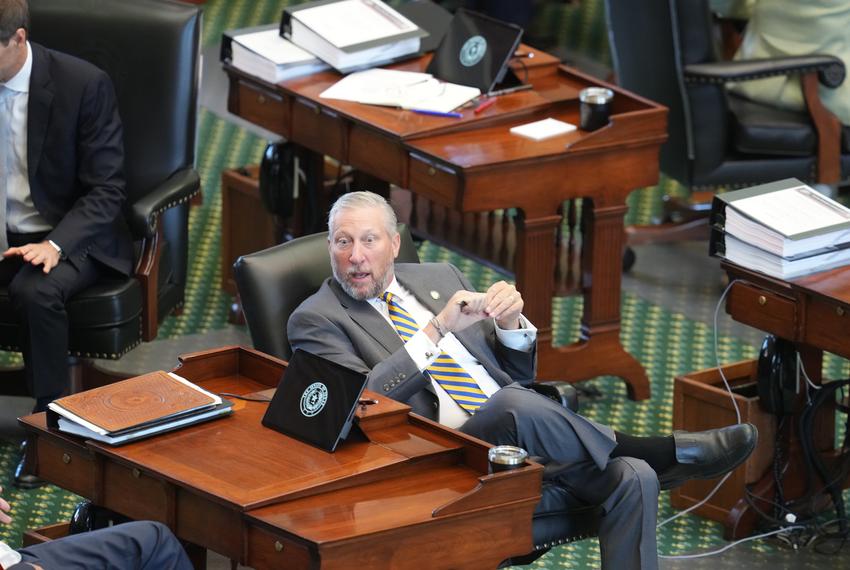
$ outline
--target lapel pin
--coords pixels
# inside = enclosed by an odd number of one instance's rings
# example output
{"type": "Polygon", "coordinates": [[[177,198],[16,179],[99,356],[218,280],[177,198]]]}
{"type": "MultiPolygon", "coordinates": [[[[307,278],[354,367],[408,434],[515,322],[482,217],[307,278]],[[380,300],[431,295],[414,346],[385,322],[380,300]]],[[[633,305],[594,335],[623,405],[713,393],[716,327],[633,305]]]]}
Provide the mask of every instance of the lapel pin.
{"type": "Polygon", "coordinates": [[[433,289],[430,293],[430,295],[432,298],[432,299],[436,300],[440,299],[440,295],[438,291],[434,290],[433,289]]]}

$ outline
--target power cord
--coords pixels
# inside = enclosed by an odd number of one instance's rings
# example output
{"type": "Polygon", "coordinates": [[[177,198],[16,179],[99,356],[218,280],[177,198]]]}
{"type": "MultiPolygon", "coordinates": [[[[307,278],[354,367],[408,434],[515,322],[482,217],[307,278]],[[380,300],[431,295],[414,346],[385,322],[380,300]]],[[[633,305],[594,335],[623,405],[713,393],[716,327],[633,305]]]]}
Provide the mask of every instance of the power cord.
{"type": "Polygon", "coordinates": [[[717,555],[722,553],[740,544],[751,541],[769,537],[794,530],[802,530],[807,527],[795,525],[774,530],[757,535],[746,537],[730,543],[716,550],[700,553],[684,555],[659,555],[659,558],[666,559],[694,559],[717,555]]]}

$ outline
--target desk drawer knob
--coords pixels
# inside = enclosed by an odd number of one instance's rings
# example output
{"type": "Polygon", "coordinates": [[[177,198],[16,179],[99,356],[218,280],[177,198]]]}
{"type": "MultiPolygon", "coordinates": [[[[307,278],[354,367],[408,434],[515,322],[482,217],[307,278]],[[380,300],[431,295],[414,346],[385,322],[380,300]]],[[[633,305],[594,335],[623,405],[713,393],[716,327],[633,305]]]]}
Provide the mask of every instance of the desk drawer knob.
{"type": "Polygon", "coordinates": [[[274,545],[274,547],[276,552],[281,552],[282,550],[283,552],[284,546],[280,541],[276,541],[274,545]]]}
{"type": "Polygon", "coordinates": [[[430,176],[434,176],[436,174],[436,170],[433,166],[428,168],[428,173],[430,176]]]}
{"type": "Polygon", "coordinates": [[[760,306],[764,306],[766,304],[767,300],[765,296],[764,295],[760,295],[758,298],[758,303],[760,306]]]}
{"type": "Polygon", "coordinates": [[[132,471],[132,477],[137,479],[140,478],[141,474],[141,472],[138,468],[134,468],[132,471]]]}
{"type": "Polygon", "coordinates": [[[66,453],[63,453],[62,460],[64,464],[70,464],[72,458],[71,458],[70,454],[66,453]]]}
{"type": "Polygon", "coordinates": [[[266,98],[264,95],[260,94],[258,94],[257,98],[257,102],[260,104],[265,104],[266,102],[266,98]]]}
{"type": "Polygon", "coordinates": [[[845,309],[842,307],[838,306],[837,308],[836,306],[836,315],[840,317],[844,316],[845,312],[845,309]]]}

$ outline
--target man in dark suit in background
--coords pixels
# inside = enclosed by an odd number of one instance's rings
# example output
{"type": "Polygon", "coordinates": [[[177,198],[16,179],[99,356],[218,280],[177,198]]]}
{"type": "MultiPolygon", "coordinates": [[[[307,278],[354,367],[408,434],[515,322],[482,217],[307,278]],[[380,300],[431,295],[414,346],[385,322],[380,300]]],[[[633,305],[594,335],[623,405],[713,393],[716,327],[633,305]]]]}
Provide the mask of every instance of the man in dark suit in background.
{"type": "MultiPolygon", "coordinates": [[[[68,322],[65,303],[76,293],[113,271],[127,276],[132,270],[132,243],[121,212],[125,197],[122,130],[113,85],[106,74],[91,64],[29,42],[29,14],[26,0],[0,0],[0,223],[0,253],[0,283],[8,285],[10,298],[22,321],[21,343],[29,391],[36,399],[35,411],[41,411],[66,389],[68,380],[68,322]]],[[[25,474],[21,463],[14,479],[19,486],[34,486],[41,482],[25,474]]]]}
{"type": "Polygon", "coordinates": [[[494,444],[517,445],[552,464],[547,474],[585,504],[602,505],[605,512],[599,531],[603,568],[657,568],[655,531],[658,490],[672,488],[691,478],[716,478],[746,460],[756,444],[757,432],[750,423],[697,433],[679,433],[665,437],[637,437],[615,432],[611,428],[589,420],[526,388],[534,380],[536,361],[536,329],[521,313],[524,301],[515,287],[502,281],[491,286],[485,293],[474,292],[459,270],[447,264],[393,264],[400,245],[394,212],[382,197],[365,191],[343,195],[334,205],[329,215],[329,247],[334,275],[293,313],[286,328],[293,349],[302,348],[367,375],[367,388],[411,405],[415,412],[494,444]]]}

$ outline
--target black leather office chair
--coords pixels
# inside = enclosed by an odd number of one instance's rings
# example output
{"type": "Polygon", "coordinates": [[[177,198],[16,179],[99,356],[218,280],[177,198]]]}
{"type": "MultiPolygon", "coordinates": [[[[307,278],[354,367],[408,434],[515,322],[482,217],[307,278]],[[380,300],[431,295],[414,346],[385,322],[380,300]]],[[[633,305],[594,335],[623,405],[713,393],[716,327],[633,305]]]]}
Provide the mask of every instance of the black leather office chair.
{"type": "MultiPolygon", "coordinates": [[[[298,238],[262,251],[240,257],[234,265],[234,275],[254,348],[286,360],[292,355],[285,326],[291,313],[332,274],[330,260],[327,249],[327,232],[298,238]]],[[[528,564],[555,546],[596,535],[601,511],[599,507],[581,504],[563,488],[544,482],[541,500],[534,515],[533,528],[534,551],[525,556],[512,559],[504,564],[528,564]]],[[[566,382],[535,383],[534,389],[574,410],[579,407],[575,389],[566,382]]],[[[400,224],[401,245],[397,261],[418,263],[419,258],[407,227],[400,224]]]]}
{"type": "MultiPolygon", "coordinates": [[[[200,179],[194,168],[201,14],[198,8],[180,2],[163,0],[30,0],[32,41],[95,63],[109,74],[115,86],[124,133],[127,200],[124,212],[137,246],[135,276],[105,280],[77,294],[67,304],[71,327],[70,351],[73,356],[117,359],[142,341],[156,338],[159,320],[183,304],[188,254],[188,200],[200,190],[200,179]]],[[[0,287],[0,346],[14,351],[19,345],[19,326],[6,289],[0,287]]]]}
{"type": "MultiPolygon", "coordinates": [[[[840,85],[845,77],[845,65],[835,56],[814,54],[797,57],[740,61],[721,61],[708,0],[606,0],[609,40],[618,83],[625,88],[669,107],[668,140],[661,148],[661,171],[693,190],[712,190],[717,187],[742,187],[792,177],[807,181],[835,184],[850,177],[850,127],[841,127],[838,119],[824,108],[817,96],[817,82],[831,88],[840,85]],[[794,112],[751,101],[726,92],[726,82],[752,80],[777,75],[798,75],[807,87],[807,112],[794,112]]],[[[631,244],[657,241],[645,233],[643,241],[634,231],[629,240],[631,244]]],[[[678,238],[678,233],[666,233],[667,237],[678,238]]]]}

